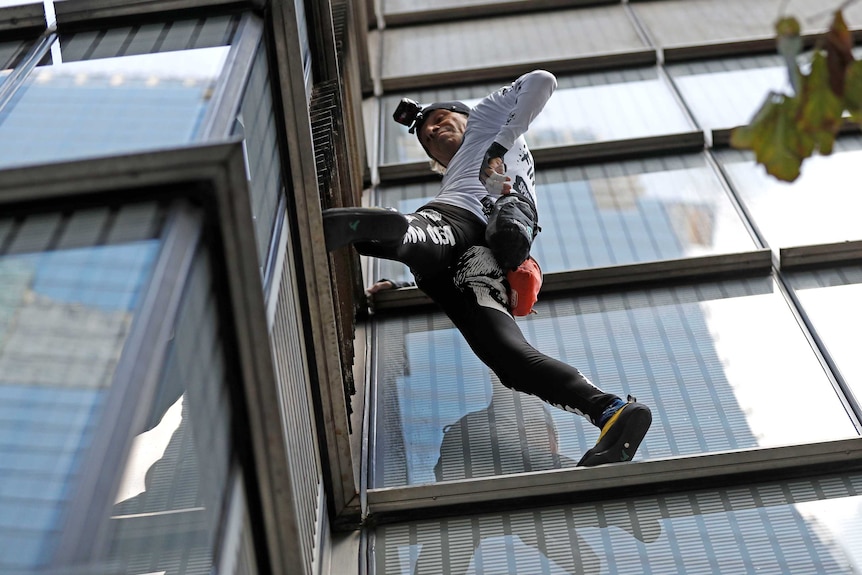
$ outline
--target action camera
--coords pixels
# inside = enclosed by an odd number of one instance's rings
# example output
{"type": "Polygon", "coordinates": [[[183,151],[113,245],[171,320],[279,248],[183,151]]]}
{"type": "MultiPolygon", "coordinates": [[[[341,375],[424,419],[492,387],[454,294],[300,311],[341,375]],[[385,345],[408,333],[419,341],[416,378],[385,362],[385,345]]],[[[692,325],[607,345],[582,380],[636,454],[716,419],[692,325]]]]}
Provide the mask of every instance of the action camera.
{"type": "Polygon", "coordinates": [[[409,132],[413,133],[416,127],[417,120],[421,123],[423,106],[411,99],[407,98],[402,98],[395,110],[393,117],[396,122],[410,128],[409,132]]]}

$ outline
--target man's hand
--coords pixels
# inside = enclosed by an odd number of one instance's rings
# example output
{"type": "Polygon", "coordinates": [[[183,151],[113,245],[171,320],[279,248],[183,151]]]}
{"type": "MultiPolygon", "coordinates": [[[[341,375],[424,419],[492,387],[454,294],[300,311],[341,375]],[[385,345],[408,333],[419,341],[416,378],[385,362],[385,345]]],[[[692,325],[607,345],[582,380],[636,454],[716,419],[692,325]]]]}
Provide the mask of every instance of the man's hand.
{"type": "Polygon", "coordinates": [[[493,142],[486,152],[480,169],[479,178],[489,193],[494,195],[501,194],[505,195],[511,191],[510,178],[505,175],[506,167],[503,160],[507,150],[497,142],[493,142]]]}
{"type": "Polygon", "coordinates": [[[380,291],[387,290],[396,288],[393,282],[389,280],[384,279],[374,283],[373,285],[366,289],[365,293],[368,296],[372,295],[380,291]]]}

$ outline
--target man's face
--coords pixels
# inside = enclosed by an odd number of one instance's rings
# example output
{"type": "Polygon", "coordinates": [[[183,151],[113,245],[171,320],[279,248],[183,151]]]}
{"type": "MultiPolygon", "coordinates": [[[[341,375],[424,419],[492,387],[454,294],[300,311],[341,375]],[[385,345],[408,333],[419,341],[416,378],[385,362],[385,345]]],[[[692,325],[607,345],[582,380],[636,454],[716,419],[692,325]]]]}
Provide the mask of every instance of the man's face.
{"type": "Polygon", "coordinates": [[[443,165],[447,166],[461,145],[466,128],[468,117],[460,113],[442,109],[432,111],[421,127],[419,134],[419,139],[428,154],[443,165]]]}

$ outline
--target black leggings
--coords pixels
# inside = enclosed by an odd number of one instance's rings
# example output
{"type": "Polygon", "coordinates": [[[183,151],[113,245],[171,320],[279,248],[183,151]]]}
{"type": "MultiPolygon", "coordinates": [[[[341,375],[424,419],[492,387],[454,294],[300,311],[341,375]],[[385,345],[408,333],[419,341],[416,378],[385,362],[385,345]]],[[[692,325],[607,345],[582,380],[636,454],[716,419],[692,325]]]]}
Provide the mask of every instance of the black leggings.
{"type": "Polygon", "coordinates": [[[597,422],[603,411],[617,396],[602,392],[574,367],[543,354],[528,343],[515,320],[505,309],[505,276],[484,245],[484,223],[467,211],[453,206],[431,203],[409,216],[410,226],[403,240],[395,242],[368,242],[354,244],[358,251],[364,255],[399,261],[410,267],[420,289],[439,305],[462,334],[473,351],[498,377],[505,386],[538,397],[555,406],[585,416],[593,423],[597,422]]]}

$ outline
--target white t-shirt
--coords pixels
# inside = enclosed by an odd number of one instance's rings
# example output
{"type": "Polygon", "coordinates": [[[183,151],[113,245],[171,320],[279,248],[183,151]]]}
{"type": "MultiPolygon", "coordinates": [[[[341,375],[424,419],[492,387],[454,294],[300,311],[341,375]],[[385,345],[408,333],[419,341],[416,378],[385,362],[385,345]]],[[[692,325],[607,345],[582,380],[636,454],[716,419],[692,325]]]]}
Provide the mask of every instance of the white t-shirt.
{"type": "Polygon", "coordinates": [[[465,134],[461,146],[452,159],[442,180],[442,187],[434,201],[465,208],[486,222],[482,201],[489,193],[479,179],[479,170],[489,146],[495,141],[508,150],[503,159],[506,166],[506,175],[510,177],[513,190],[527,195],[538,205],[535,190],[535,176],[533,159],[523,137],[533,119],[537,116],[556,88],[556,78],[548,72],[537,70],[523,75],[510,85],[504,87],[484,98],[470,112],[465,134]]]}

